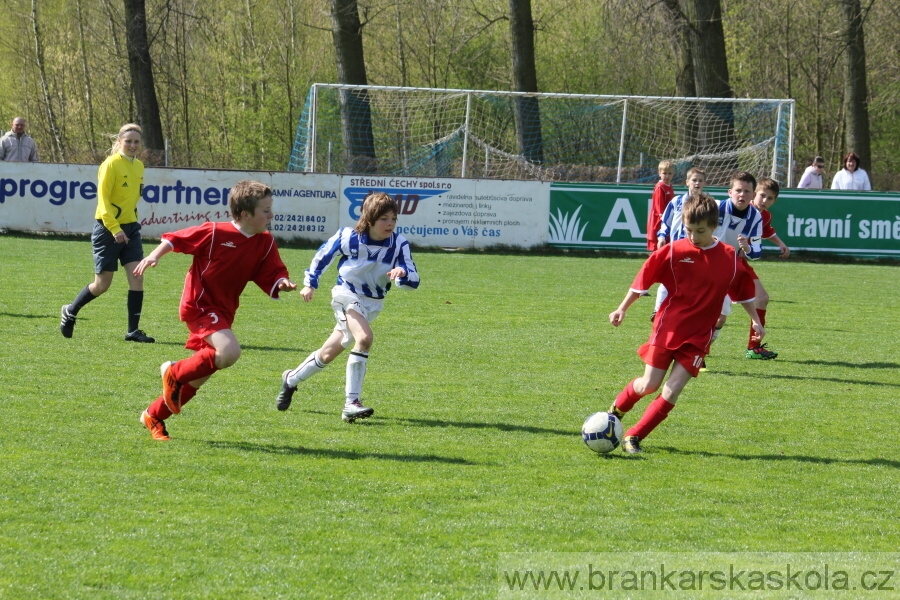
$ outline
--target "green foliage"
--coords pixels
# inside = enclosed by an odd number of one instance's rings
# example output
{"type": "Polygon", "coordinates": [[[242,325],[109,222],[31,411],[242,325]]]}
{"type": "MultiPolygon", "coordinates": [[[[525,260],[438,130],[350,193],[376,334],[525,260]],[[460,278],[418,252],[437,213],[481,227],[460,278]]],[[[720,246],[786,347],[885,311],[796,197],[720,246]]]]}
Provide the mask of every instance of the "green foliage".
{"type": "MultiPolygon", "coordinates": [[[[286,414],[274,409],[280,374],[316,349],[334,325],[325,289],[308,305],[292,293],[275,303],[250,284],[234,328],[245,352],[238,364],[217,374],[169,425],[170,443],[152,442],[137,416],[160,393],[159,363],[184,357],[185,328],[175,316],[188,257],[170,253],[147,275],[143,327],[159,341],[151,346],[124,343],[126,281],[120,272],[110,291],[82,311],[71,341],[58,335],[58,310],[91,278],[89,242],[0,236],[0,251],[7,259],[0,296],[0,366],[5,393],[0,408],[0,596],[12,598],[495,598],[499,552],[894,551],[898,545],[899,443],[895,434],[898,312],[858,290],[873,289],[881,299],[898,297],[900,285],[895,266],[817,264],[768,260],[756,266],[771,296],[768,342],[782,354],[774,362],[743,359],[748,324],[739,311],[732,316],[708,361],[711,369],[688,386],[668,420],[648,438],[641,457],[595,456],[580,441],[579,428],[587,414],[606,409],[620,389],[643,370],[634,350],[648,335],[651,299],[640,299],[618,330],[606,323],[641,263],[637,258],[594,258],[589,256],[416,253],[424,283],[417,292],[392,291],[377,322],[364,395],[377,414],[352,426],[341,422],[344,357],[304,384],[286,414]]],[[[309,262],[312,249],[283,249],[282,255],[297,279],[309,262]]],[[[646,400],[625,421],[633,425],[646,400]]]]}

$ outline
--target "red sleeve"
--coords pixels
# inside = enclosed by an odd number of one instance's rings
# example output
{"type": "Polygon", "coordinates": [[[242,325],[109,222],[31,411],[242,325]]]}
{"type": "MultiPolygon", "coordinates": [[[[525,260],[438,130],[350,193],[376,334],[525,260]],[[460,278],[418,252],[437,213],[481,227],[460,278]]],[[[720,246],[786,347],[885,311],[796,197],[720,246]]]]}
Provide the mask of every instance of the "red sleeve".
{"type": "Polygon", "coordinates": [[[669,260],[673,245],[669,244],[650,255],[641,268],[635,278],[630,289],[639,293],[647,292],[652,284],[656,283],[663,282],[663,278],[669,263],[669,260]]]}
{"type": "Polygon", "coordinates": [[[768,239],[776,235],[776,232],[773,226],[771,225],[772,217],[771,213],[767,210],[760,211],[762,218],[762,239],[768,239]]]}
{"type": "Polygon", "coordinates": [[[209,245],[214,225],[211,221],[197,226],[187,228],[173,232],[164,234],[160,237],[172,244],[173,250],[175,252],[194,255],[209,245]]]}

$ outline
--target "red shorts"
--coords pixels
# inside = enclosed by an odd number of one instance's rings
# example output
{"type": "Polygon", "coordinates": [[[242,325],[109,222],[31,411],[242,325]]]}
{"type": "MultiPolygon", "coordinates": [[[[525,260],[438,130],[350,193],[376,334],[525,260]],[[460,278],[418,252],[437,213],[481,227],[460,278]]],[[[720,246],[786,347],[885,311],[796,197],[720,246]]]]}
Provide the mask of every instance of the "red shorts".
{"type": "Polygon", "coordinates": [[[759,278],[755,271],[752,267],[747,259],[743,256],[741,256],[741,260],[751,276],[752,280],[759,280],[759,278]]]}
{"type": "Polygon", "coordinates": [[[658,369],[667,370],[674,360],[682,366],[694,377],[698,376],[702,362],[706,355],[704,350],[690,344],[685,344],[674,351],[663,347],[644,343],[637,352],[644,362],[648,365],[658,369]]]}
{"type": "Polygon", "coordinates": [[[184,348],[196,351],[212,346],[204,339],[215,332],[232,328],[231,318],[223,317],[217,311],[207,311],[198,318],[190,321],[185,321],[190,333],[184,348]]]}

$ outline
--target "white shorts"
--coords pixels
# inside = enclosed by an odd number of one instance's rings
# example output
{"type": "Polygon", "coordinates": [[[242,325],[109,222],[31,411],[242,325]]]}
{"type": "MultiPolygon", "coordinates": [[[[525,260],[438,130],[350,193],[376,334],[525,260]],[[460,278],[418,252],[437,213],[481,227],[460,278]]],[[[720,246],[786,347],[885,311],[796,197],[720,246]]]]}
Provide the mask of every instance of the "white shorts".
{"type": "Polygon", "coordinates": [[[341,286],[334,286],[332,290],[332,306],[337,322],[335,330],[343,333],[342,346],[349,349],[355,341],[347,325],[346,312],[351,309],[358,313],[369,323],[373,322],[381,312],[383,305],[383,299],[375,299],[362,297],[341,286]]]}

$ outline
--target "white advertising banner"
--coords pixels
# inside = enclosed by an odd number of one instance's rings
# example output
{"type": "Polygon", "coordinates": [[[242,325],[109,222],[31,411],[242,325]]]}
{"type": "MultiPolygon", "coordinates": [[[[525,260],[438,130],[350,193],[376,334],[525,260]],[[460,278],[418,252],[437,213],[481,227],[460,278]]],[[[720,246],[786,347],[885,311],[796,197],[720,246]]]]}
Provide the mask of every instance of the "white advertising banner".
{"type": "MultiPolygon", "coordinates": [[[[383,191],[397,199],[399,205],[398,230],[415,245],[424,246],[480,248],[499,245],[529,247],[547,243],[550,183],[530,181],[451,179],[210,170],[146,168],[143,195],[138,211],[144,238],[158,238],[164,233],[210,221],[230,220],[227,198],[231,187],[241,179],[254,179],[272,186],[274,219],[270,230],[280,240],[326,241],[339,227],[355,225],[364,197],[372,191],[383,191]]],[[[97,201],[97,165],[8,163],[0,162],[0,228],[25,231],[91,234],[97,201]]]]}
{"type": "MultiPolygon", "coordinates": [[[[146,168],[142,200],[138,207],[143,237],[158,238],[164,233],[210,221],[226,221],[231,219],[228,207],[228,192],[236,182],[243,179],[254,179],[270,185],[273,190],[273,210],[276,214],[271,230],[279,239],[325,241],[337,228],[339,175],[186,169],[146,168]]],[[[10,163],[0,162],[0,227],[17,230],[91,234],[97,203],[97,165],[87,165],[10,163]]]]}
{"type": "Polygon", "coordinates": [[[446,179],[384,176],[343,175],[340,198],[340,226],[351,226],[358,219],[363,199],[371,192],[385,192],[397,199],[400,208],[397,231],[406,237],[413,245],[448,247],[484,247],[501,245],[527,247],[545,244],[548,237],[549,183],[534,181],[446,179]]]}

